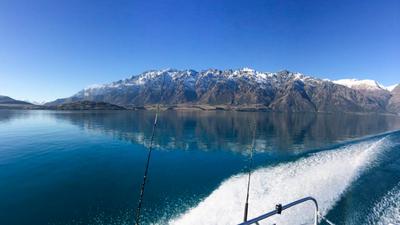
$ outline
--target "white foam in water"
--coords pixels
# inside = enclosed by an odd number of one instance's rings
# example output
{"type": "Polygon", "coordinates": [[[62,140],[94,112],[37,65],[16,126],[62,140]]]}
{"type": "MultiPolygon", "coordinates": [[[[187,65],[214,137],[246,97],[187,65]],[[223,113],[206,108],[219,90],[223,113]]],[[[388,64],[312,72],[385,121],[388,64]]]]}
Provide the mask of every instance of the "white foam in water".
{"type": "MultiPolygon", "coordinates": [[[[275,204],[280,203],[285,204],[304,197],[311,196],[317,199],[323,216],[333,207],[343,193],[368,165],[372,163],[387,141],[383,138],[377,141],[367,141],[333,150],[317,153],[299,160],[269,168],[263,168],[255,170],[252,176],[249,211],[249,219],[260,215],[270,210],[274,210],[275,204]]],[[[178,225],[185,224],[195,225],[230,224],[237,224],[243,221],[243,210],[246,191],[247,174],[239,174],[226,180],[206,198],[195,207],[171,220],[170,224],[178,225]]],[[[260,224],[312,224],[314,211],[312,203],[307,203],[285,211],[280,215],[273,216],[260,224]]]]}
{"type": "Polygon", "coordinates": [[[400,182],[396,187],[392,189],[389,193],[384,196],[382,200],[375,205],[372,211],[373,212],[371,216],[370,215],[369,223],[371,224],[382,225],[396,225],[400,224],[400,182]]]}

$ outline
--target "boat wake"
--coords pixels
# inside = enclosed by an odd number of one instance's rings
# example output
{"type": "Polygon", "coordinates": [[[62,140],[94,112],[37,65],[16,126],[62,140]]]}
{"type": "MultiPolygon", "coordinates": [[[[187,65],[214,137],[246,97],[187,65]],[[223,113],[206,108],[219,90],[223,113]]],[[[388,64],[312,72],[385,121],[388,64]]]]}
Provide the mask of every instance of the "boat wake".
{"type": "Polygon", "coordinates": [[[383,197],[381,201],[376,204],[372,210],[372,215],[369,216],[369,224],[382,225],[389,225],[400,224],[400,183],[398,183],[392,190],[383,197]]]}
{"type": "MultiPolygon", "coordinates": [[[[335,204],[346,190],[362,173],[376,162],[377,157],[389,142],[388,138],[382,138],[365,141],[322,152],[315,153],[296,161],[265,168],[256,169],[252,176],[249,205],[249,218],[253,218],[273,209],[277,203],[285,204],[303,197],[312,196],[318,200],[321,212],[324,216],[335,204]]],[[[208,224],[237,224],[242,222],[247,178],[247,174],[238,174],[226,180],[206,198],[195,207],[169,221],[169,224],[179,225],[184,224],[208,224]]],[[[287,210],[280,215],[273,216],[265,221],[269,224],[275,223],[280,224],[305,224],[313,221],[313,206],[310,202],[287,210]]]]}

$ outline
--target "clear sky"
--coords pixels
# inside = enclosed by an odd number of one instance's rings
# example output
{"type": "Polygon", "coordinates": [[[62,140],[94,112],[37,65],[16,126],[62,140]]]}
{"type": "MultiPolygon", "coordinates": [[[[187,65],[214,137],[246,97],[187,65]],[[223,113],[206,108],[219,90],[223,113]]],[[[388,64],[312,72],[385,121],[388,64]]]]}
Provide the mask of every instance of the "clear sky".
{"type": "Polygon", "coordinates": [[[386,85],[400,82],[400,0],[361,0],[357,1],[341,0],[200,0],[196,1],[184,0],[142,0],[138,1],[98,0],[0,0],[0,94],[20,99],[47,101],[69,96],[90,84],[105,83],[129,77],[150,69],[176,68],[200,70],[210,68],[222,69],[248,67],[263,71],[275,71],[286,69],[328,79],[351,78],[374,79],[386,85]]]}

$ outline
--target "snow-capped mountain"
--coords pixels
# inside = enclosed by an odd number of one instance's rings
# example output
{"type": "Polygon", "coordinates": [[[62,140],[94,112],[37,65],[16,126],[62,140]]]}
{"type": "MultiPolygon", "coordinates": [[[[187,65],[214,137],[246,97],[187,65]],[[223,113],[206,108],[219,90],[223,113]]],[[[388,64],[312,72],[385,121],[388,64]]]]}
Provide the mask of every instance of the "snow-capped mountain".
{"type": "Polygon", "coordinates": [[[333,81],[334,83],[346,86],[347,87],[354,89],[365,90],[386,90],[386,88],[382,85],[378,83],[378,82],[374,80],[370,80],[366,79],[365,80],[351,79],[339,79],[341,80],[337,80],[333,81]]]}
{"type": "Polygon", "coordinates": [[[389,85],[391,86],[385,86],[374,80],[366,79],[362,80],[356,79],[341,79],[339,80],[334,80],[333,82],[337,84],[343,85],[350,88],[360,90],[367,90],[371,91],[382,90],[386,90],[390,92],[399,84],[389,85]]]}
{"type": "Polygon", "coordinates": [[[46,101],[37,101],[25,99],[24,101],[35,105],[40,105],[38,106],[42,105],[45,105],[46,103],[46,101]]]}
{"type": "Polygon", "coordinates": [[[323,80],[302,74],[285,70],[278,72],[262,72],[247,68],[235,70],[224,70],[210,69],[201,71],[168,69],[164,70],[151,70],[124,80],[102,85],[93,85],[66,99],[59,99],[46,105],[54,105],[83,100],[107,102],[127,107],[140,107],[160,103],[170,106],[183,105],[197,106],[202,105],[239,109],[249,107],[260,109],[282,111],[310,111],[315,112],[319,111],[330,112],[334,111],[355,112],[385,112],[387,101],[390,96],[389,92],[376,82],[336,81],[323,80]],[[368,89],[378,89],[384,92],[383,96],[372,96],[359,90],[362,86],[368,89]]]}

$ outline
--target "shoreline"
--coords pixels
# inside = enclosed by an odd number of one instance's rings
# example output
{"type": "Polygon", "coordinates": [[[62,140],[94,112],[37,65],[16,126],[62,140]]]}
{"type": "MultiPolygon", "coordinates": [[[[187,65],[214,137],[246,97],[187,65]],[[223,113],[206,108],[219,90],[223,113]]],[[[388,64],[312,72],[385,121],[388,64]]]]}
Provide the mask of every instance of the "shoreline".
{"type": "MultiPolygon", "coordinates": [[[[224,105],[193,105],[180,104],[176,105],[160,105],[160,110],[163,111],[216,111],[239,112],[262,112],[285,113],[313,113],[320,114],[318,113],[327,114],[343,113],[345,114],[368,115],[379,115],[396,116],[400,116],[400,114],[391,113],[383,112],[363,112],[329,111],[280,111],[271,109],[263,105],[244,105],[240,106],[224,105]]],[[[6,106],[0,105],[0,110],[39,110],[62,111],[137,111],[141,110],[146,111],[154,111],[157,109],[157,105],[135,106],[119,106],[122,108],[116,109],[108,108],[78,109],[62,109],[52,106],[39,106],[39,105],[19,107],[17,106],[6,106]]]]}

